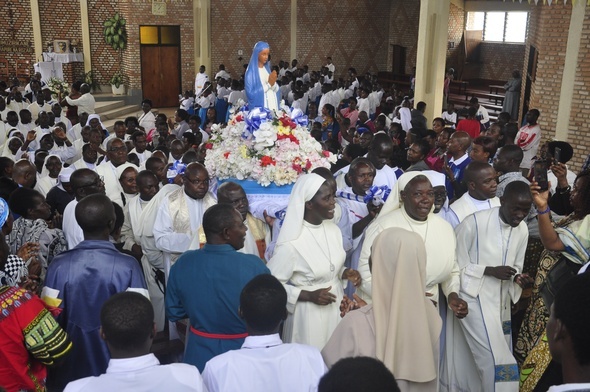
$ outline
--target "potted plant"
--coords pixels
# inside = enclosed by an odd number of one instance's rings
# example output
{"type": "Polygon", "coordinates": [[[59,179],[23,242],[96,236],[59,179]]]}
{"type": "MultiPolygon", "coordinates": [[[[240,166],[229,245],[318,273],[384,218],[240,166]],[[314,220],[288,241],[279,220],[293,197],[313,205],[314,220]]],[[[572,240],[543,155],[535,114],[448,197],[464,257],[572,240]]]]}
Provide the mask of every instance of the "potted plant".
{"type": "Polygon", "coordinates": [[[124,85],[126,77],[120,71],[116,71],[109,81],[111,85],[112,89],[112,94],[115,95],[124,95],[125,93],[125,85],[124,85]]]}
{"type": "Polygon", "coordinates": [[[95,92],[98,90],[102,91],[98,82],[95,77],[95,73],[91,70],[82,75],[82,79],[83,79],[85,83],[89,85],[91,89],[91,91],[95,92]]]}
{"type": "MultiPolygon", "coordinates": [[[[118,52],[119,58],[118,64],[122,64],[122,52],[126,47],[127,41],[126,20],[117,13],[112,17],[107,19],[103,24],[103,33],[105,42],[118,52]]],[[[124,84],[126,78],[119,68],[108,82],[111,84],[113,95],[125,95],[125,88],[124,84]]]]}

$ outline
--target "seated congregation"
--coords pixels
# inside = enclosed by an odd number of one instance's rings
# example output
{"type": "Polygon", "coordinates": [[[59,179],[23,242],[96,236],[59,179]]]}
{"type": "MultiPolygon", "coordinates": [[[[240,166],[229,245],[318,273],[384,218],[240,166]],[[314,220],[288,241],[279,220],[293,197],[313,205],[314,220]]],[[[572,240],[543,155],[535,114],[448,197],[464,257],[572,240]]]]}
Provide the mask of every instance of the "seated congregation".
{"type": "Polygon", "coordinates": [[[414,102],[412,92],[381,84],[373,74],[358,76],[353,67],[340,79],[329,57],[319,72],[283,61],[270,72],[278,77],[272,87],[280,110],[299,110],[307,116],[307,131],[323,148],[339,157],[331,167],[307,167],[296,180],[280,214],[253,207],[252,197],[239,182],[214,177],[206,159],[213,136],[227,125],[233,113],[247,102],[244,75],[233,78],[222,65],[211,82],[202,66],[193,90],[185,92],[172,118],[152,112],[152,101],[144,99],[140,115],[116,122],[112,134],[103,126],[88,85],[75,82],[66,98],[43,87],[38,74],[31,81],[28,95],[15,83],[0,96],[0,303],[0,387],[7,391],[324,391],[569,391],[590,389],[590,321],[586,306],[590,306],[590,277],[585,272],[590,256],[590,172],[587,166],[575,175],[567,165],[577,151],[568,143],[542,137],[538,109],[528,110],[522,127],[505,111],[493,122],[476,99],[459,112],[449,103],[439,117],[426,119],[424,102],[414,102]],[[180,342],[182,355],[162,355],[154,347],[180,342]]]}

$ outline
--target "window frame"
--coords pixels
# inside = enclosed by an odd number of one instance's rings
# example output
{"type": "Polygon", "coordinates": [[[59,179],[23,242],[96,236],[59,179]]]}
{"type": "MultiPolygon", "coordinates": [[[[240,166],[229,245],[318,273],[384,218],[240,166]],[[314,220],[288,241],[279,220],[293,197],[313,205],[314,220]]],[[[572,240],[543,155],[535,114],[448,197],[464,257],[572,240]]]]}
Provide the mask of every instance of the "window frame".
{"type": "MultiPolygon", "coordinates": [[[[494,43],[511,44],[525,44],[527,39],[528,31],[528,26],[530,18],[530,12],[526,11],[470,11],[467,13],[472,13],[483,12],[484,16],[483,20],[482,37],[482,42],[494,43]],[[508,14],[512,12],[516,12],[520,13],[522,12],[526,13],[526,22],[525,33],[523,41],[506,41],[506,33],[508,18],[508,14]],[[494,40],[485,40],[486,32],[486,28],[488,21],[488,12],[493,12],[497,13],[502,12],[504,15],[504,22],[502,32],[502,41],[494,40]]],[[[468,16],[465,19],[466,24],[464,29],[469,30],[467,24],[468,16]]]]}

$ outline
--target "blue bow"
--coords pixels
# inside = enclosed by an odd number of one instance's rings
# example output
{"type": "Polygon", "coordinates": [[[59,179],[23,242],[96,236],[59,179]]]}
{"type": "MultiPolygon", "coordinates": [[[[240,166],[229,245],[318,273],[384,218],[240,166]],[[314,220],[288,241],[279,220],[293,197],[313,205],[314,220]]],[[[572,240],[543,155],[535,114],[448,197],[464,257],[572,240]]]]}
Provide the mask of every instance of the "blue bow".
{"type": "Polygon", "coordinates": [[[368,203],[372,201],[374,205],[379,205],[384,204],[392,190],[386,185],[381,186],[373,186],[366,192],[366,196],[364,198],[364,203],[368,203]]]}
{"type": "Polygon", "coordinates": [[[272,119],[271,113],[269,109],[257,107],[252,110],[246,114],[245,121],[247,125],[246,129],[251,133],[259,129],[261,124],[272,119]]]}
{"type": "Polygon", "coordinates": [[[0,198],[0,226],[3,226],[6,221],[7,221],[9,213],[10,213],[9,207],[6,201],[2,198],[0,198]]]}
{"type": "Polygon", "coordinates": [[[291,119],[297,124],[303,127],[307,127],[308,123],[308,118],[300,109],[296,108],[291,111],[291,119]]]}

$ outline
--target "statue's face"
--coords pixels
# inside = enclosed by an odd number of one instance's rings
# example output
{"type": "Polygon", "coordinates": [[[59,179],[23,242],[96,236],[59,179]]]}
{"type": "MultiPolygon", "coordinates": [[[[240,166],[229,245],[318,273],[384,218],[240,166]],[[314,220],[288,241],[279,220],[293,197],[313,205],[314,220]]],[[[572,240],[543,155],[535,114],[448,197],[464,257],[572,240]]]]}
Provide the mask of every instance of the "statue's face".
{"type": "Polygon", "coordinates": [[[266,49],[264,49],[259,53],[258,58],[259,66],[266,64],[268,60],[270,51],[269,50],[267,47],[266,49]]]}

